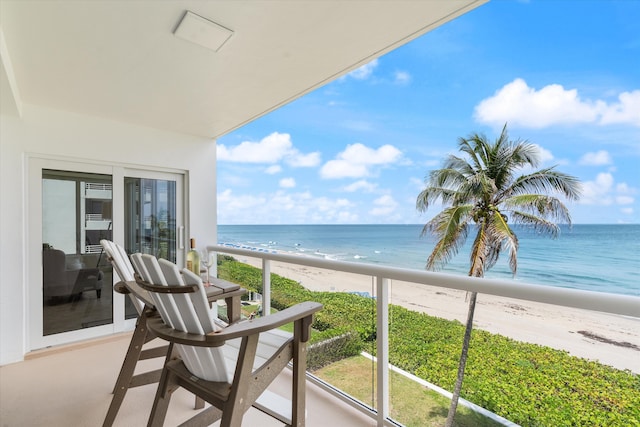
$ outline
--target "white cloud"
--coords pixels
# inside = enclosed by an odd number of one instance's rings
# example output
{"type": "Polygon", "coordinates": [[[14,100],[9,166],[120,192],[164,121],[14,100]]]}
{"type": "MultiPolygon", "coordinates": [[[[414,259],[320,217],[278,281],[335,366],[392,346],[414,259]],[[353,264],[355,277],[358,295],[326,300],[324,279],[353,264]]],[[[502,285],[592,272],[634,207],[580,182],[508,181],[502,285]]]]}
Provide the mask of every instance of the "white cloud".
{"type": "Polygon", "coordinates": [[[221,193],[218,194],[217,199],[218,206],[222,208],[224,211],[233,212],[246,212],[244,211],[252,212],[256,208],[264,206],[267,201],[264,197],[251,195],[245,195],[235,196],[229,188],[221,193]]]}
{"type": "Polygon", "coordinates": [[[388,195],[384,195],[374,200],[373,202],[375,206],[370,212],[371,215],[378,216],[383,216],[388,215],[394,212],[398,205],[398,204],[392,196],[388,195]]]}
{"type": "Polygon", "coordinates": [[[272,164],[284,161],[288,164],[294,167],[310,167],[317,166],[320,162],[320,153],[316,152],[305,154],[300,153],[293,145],[290,134],[274,132],[258,142],[245,141],[235,146],[228,147],[222,144],[217,145],[217,160],[222,161],[245,163],[255,163],[272,164]]]}
{"type": "Polygon", "coordinates": [[[360,219],[355,209],[356,205],[347,199],[343,198],[314,197],[309,192],[291,193],[280,190],[274,193],[266,193],[258,196],[241,194],[236,196],[230,189],[218,194],[218,221],[222,224],[269,224],[288,223],[292,224],[313,223],[357,223],[360,219]]]}
{"type": "Polygon", "coordinates": [[[562,85],[554,84],[546,86],[539,90],[529,87],[523,79],[518,78],[502,87],[492,96],[482,101],[476,106],[474,114],[477,121],[497,126],[501,126],[505,123],[533,128],[540,128],[562,124],[573,124],[588,123],[604,125],[617,123],[640,126],[640,91],[624,92],[618,96],[619,103],[610,104],[602,100],[591,101],[581,99],[576,89],[565,89],[562,85]]]}
{"type": "Polygon", "coordinates": [[[548,150],[537,144],[533,144],[537,149],[538,150],[540,163],[543,164],[548,163],[554,160],[554,157],[551,151],[548,150]]]}
{"type": "Polygon", "coordinates": [[[608,165],[612,163],[611,155],[605,150],[600,150],[596,152],[589,152],[582,156],[578,163],[583,165],[596,166],[608,165]]]}
{"type": "Polygon", "coordinates": [[[618,96],[619,102],[611,105],[603,112],[601,119],[602,124],[628,123],[636,126],[640,126],[640,90],[636,90],[632,92],[624,92],[618,96]]]}
{"type": "Polygon", "coordinates": [[[359,180],[342,188],[347,192],[355,192],[361,190],[368,193],[373,192],[377,188],[377,184],[371,183],[365,180],[359,180]]]}
{"type": "Polygon", "coordinates": [[[619,211],[621,211],[621,213],[628,215],[632,215],[634,213],[634,209],[630,207],[626,207],[628,208],[623,208],[619,211]]]}
{"type": "Polygon", "coordinates": [[[635,200],[633,197],[624,195],[618,195],[620,196],[616,196],[615,200],[618,205],[626,205],[633,204],[635,200]]]}
{"type": "Polygon", "coordinates": [[[289,134],[282,134],[275,132],[257,142],[245,141],[236,146],[227,148],[224,144],[217,145],[217,157],[218,161],[225,161],[245,163],[275,163],[280,161],[289,153],[294,149],[289,134]]]}
{"type": "Polygon", "coordinates": [[[628,184],[624,183],[620,183],[616,185],[616,191],[621,194],[636,194],[637,190],[636,189],[629,186],[628,184]]]}
{"type": "Polygon", "coordinates": [[[286,159],[286,163],[293,167],[314,167],[320,164],[321,160],[321,152],[314,152],[307,154],[302,154],[296,151],[297,152],[292,152],[290,156],[286,159]]]}
{"type": "Polygon", "coordinates": [[[368,169],[366,165],[362,164],[354,164],[344,160],[331,160],[324,165],[321,170],[321,177],[326,179],[349,178],[358,178],[368,175],[368,169]]]}
{"type": "Polygon", "coordinates": [[[272,175],[280,173],[282,171],[282,167],[279,165],[271,165],[273,166],[269,166],[265,171],[266,174],[272,175]]]}
{"type": "Polygon", "coordinates": [[[394,83],[400,85],[406,85],[410,83],[412,79],[411,75],[407,72],[403,71],[396,71],[394,74],[394,83]]]}
{"type": "Polygon", "coordinates": [[[348,145],[344,151],[338,154],[336,159],[328,162],[322,167],[320,172],[322,177],[326,179],[345,178],[358,178],[368,176],[372,166],[393,164],[401,160],[402,152],[395,147],[387,144],[377,149],[370,148],[360,143],[348,145]]]}
{"type": "Polygon", "coordinates": [[[279,186],[283,188],[293,188],[296,186],[296,182],[294,178],[284,178],[279,181],[279,186]]]}
{"type": "Polygon", "coordinates": [[[629,205],[635,202],[633,195],[637,193],[637,190],[624,183],[615,184],[613,174],[608,173],[599,173],[593,181],[587,181],[582,184],[582,195],[579,201],[580,204],[587,205],[607,206],[614,205],[629,205]]]}
{"type": "Polygon", "coordinates": [[[375,59],[370,62],[350,72],[345,76],[350,77],[359,80],[365,80],[370,77],[373,73],[374,69],[378,66],[378,59],[375,59]]]}
{"type": "Polygon", "coordinates": [[[614,181],[613,176],[609,173],[599,173],[594,181],[587,181],[582,184],[582,195],[580,201],[581,204],[592,205],[609,205],[613,203],[613,200],[610,194],[614,181]]]}

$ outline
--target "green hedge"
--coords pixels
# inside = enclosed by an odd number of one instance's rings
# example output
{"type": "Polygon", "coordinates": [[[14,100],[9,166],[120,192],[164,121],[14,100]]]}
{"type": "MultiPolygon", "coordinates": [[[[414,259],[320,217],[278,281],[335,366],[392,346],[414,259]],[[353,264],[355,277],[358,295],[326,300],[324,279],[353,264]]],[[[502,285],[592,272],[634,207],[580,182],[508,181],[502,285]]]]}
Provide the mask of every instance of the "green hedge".
{"type": "Polygon", "coordinates": [[[315,371],[331,364],[337,361],[358,355],[362,352],[362,342],[359,336],[352,332],[346,332],[336,336],[335,331],[331,331],[328,337],[323,337],[316,342],[308,347],[307,362],[307,368],[311,371],[315,371]]]}
{"type": "MultiPolygon", "coordinates": [[[[462,393],[462,397],[523,426],[640,426],[640,377],[628,371],[617,370],[591,361],[571,356],[566,352],[542,346],[520,342],[481,330],[474,330],[471,343],[462,393]]],[[[389,322],[389,335],[390,363],[448,390],[453,389],[464,328],[460,322],[445,320],[409,310],[399,306],[390,305],[389,322]]],[[[272,307],[281,309],[305,300],[319,301],[325,307],[316,317],[313,328],[323,331],[313,342],[341,335],[350,330],[360,339],[350,345],[346,354],[362,347],[362,342],[369,343],[366,350],[375,352],[375,303],[372,299],[346,293],[309,291],[294,281],[272,274],[272,307]]],[[[261,293],[261,270],[227,259],[219,267],[220,276],[261,293]]],[[[334,357],[340,357],[339,352],[333,351],[334,357]]]]}

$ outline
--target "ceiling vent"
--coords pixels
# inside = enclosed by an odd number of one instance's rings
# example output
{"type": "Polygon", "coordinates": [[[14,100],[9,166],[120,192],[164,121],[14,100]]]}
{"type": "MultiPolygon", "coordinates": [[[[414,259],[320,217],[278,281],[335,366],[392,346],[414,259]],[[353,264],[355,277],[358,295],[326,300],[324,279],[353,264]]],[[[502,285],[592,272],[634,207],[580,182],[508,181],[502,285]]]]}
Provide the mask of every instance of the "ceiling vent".
{"type": "Polygon", "coordinates": [[[199,45],[216,52],[226,43],[233,34],[233,31],[222,26],[212,21],[202,17],[187,10],[174,32],[175,36],[199,45]]]}

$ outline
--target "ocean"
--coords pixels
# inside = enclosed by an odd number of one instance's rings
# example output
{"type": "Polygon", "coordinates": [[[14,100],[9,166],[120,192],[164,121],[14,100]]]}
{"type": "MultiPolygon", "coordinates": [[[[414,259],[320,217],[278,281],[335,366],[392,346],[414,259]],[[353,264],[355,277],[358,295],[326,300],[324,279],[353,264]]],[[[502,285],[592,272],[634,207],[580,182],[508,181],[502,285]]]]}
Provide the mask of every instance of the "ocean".
{"type": "MultiPolygon", "coordinates": [[[[507,256],[503,253],[497,264],[484,277],[511,279],[527,283],[640,296],[640,225],[584,225],[580,224],[562,228],[560,235],[555,239],[537,233],[527,228],[515,226],[514,230],[519,238],[518,269],[515,278],[510,273],[507,256]]],[[[424,270],[427,258],[434,246],[434,238],[421,236],[422,225],[218,225],[218,240],[220,244],[233,244],[257,250],[269,250],[303,254],[331,259],[424,270]]],[[[474,236],[471,232],[467,243],[442,271],[464,275],[468,273],[470,246],[474,236]]]]}

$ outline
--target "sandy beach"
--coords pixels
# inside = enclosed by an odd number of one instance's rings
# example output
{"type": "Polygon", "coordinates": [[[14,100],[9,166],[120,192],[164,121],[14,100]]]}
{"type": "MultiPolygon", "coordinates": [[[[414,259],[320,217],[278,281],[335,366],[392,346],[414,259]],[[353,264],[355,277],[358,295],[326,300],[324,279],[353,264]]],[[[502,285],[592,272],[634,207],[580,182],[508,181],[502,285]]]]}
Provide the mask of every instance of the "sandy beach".
{"type": "MultiPolygon", "coordinates": [[[[640,374],[640,319],[583,310],[479,294],[474,319],[474,327],[521,341],[543,345],[567,351],[572,355],[592,360],[621,369],[627,369],[640,374]]],[[[467,315],[467,304],[465,300],[465,292],[398,281],[392,281],[390,303],[450,320],[456,319],[464,323],[467,315]]],[[[317,291],[360,292],[375,294],[370,277],[291,264],[271,262],[271,272],[299,282],[308,289],[317,291]]],[[[240,261],[258,267],[262,266],[258,258],[235,257],[240,261]]]]}

